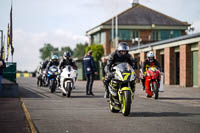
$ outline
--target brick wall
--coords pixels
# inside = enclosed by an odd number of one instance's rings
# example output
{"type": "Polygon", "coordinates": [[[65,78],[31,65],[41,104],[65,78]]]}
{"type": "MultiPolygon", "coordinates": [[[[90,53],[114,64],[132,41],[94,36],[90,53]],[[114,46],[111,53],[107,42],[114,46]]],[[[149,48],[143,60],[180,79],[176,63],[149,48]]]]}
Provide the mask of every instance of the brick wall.
{"type": "Polygon", "coordinates": [[[176,73],[175,68],[175,57],[174,59],[175,55],[174,48],[165,48],[164,51],[164,65],[165,65],[164,67],[165,71],[164,69],[165,73],[165,79],[164,77],[165,81],[164,80],[165,84],[170,85],[174,84],[176,83],[175,78],[175,71],[176,73]]]}
{"type": "Polygon", "coordinates": [[[152,41],[152,30],[141,30],[139,33],[140,38],[142,38],[142,41],[147,43],[152,41]],[[149,41],[149,35],[151,37],[149,41]]]}
{"type": "Polygon", "coordinates": [[[154,56],[155,54],[155,59],[160,63],[161,63],[161,59],[160,50],[153,50],[154,56]]]}
{"type": "Polygon", "coordinates": [[[140,60],[139,64],[143,64],[141,63],[144,62],[145,58],[145,52],[141,52],[140,55],[140,60]]]}
{"type": "Polygon", "coordinates": [[[198,57],[199,55],[198,60],[199,60],[198,63],[198,84],[200,88],[200,42],[198,42],[198,57]]]}
{"type": "Polygon", "coordinates": [[[187,87],[192,86],[193,82],[192,81],[192,63],[191,58],[192,60],[192,54],[190,45],[181,45],[180,48],[180,86],[187,87]]]}

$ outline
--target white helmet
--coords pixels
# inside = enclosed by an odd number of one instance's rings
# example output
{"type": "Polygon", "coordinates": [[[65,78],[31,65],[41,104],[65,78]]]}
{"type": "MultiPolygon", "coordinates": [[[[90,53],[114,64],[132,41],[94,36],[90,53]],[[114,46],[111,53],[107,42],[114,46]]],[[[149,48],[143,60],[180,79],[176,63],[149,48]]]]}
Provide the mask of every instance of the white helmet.
{"type": "Polygon", "coordinates": [[[153,57],[154,57],[154,53],[151,51],[150,50],[147,54],[147,56],[148,58],[153,57]]]}
{"type": "Polygon", "coordinates": [[[152,62],[154,59],[154,53],[151,51],[150,50],[147,54],[147,57],[150,62],[152,62]]]}

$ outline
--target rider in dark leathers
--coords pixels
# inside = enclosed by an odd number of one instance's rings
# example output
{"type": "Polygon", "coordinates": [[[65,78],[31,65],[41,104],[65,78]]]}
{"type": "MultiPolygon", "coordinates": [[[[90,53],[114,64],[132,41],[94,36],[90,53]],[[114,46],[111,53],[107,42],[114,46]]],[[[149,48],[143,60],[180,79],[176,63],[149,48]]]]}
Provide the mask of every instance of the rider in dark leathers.
{"type": "Polygon", "coordinates": [[[59,69],[62,71],[63,68],[67,65],[69,65],[73,67],[73,69],[77,70],[77,65],[76,65],[74,61],[73,63],[73,60],[71,58],[71,53],[69,52],[65,52],[64,51],[63,58],[60,63],[59,65],[59,69]]]}
{"type": "MultiPolygon", "coordinates": [[[[120,42],[118,45],[118,47],[116,51],[111,54],[108,60],[107,65],[105,69],[108,69],[106,70],[107,72],[107,76],[105,80],[105,85],[107,90],[108,89],[108,85],[111,80],[113,76],[112,72],[111,68],[112,70],[113,65],[119,64],[123,62],[126,62],[130,64],[133,68],[133,69],[137,69],[137,61],[134,59],[132,57],[128,52],[129,51],[129,47],[127,43],[125,42],[120,42]]],[[[135,82],[131,83],[131,88],[134,93],[135,89],[135,82]]],[[[106,97],[108,97],[107,95],[106,97]]]]}
{"type": "MultiPolygon", "coordinates": [[[[77,70],[78,68],[76,64],[75,65],[75,61],[74,63],[71,57],[71,53],[67,51],[68,52],[64,52],[63,57],[64,58],[60,61],[59,65],[60,73],[61,74],[63,67],[64,69],[66,65],[69,65],[73,67],[73,69],[77,70]]],[[[58,84],[60,88],[60,76],[59,74],[58,79],[59,84],[58,84]]]]}

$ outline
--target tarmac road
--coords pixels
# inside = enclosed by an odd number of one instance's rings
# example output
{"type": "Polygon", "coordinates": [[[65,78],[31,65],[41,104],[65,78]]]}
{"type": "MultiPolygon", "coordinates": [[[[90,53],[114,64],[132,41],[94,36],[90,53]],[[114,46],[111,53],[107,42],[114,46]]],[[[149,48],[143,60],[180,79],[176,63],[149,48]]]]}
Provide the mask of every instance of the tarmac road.
{"type": "MultiPolygon", "coordinates": [[[[131,113],[129,117],[125,117],[120,113],[112,113],[109,111],[108,100],[103,98],[104,92],[102,81],[95,81],[93,89],[95,96],[85,96],[85,89],[86,81],[77,81],[76,85],[76,89],[72,91],[71,98],[63,97],[58,89],[53,95],[48,88],[42,87],[36,87],[36,78],[19,78],[17,81],[20,87],[20,94],[30,114],[36,130],[40,133],[134,133],[180,133],[200,133],[200,88],[190,88],[194,93],[185,94],[188,90],[183,88],[186,92],[180,93],[176,92],[177,94],[170,95],[170,91],[160,94],[160,99],[156,100],[146,98],[144,93],[141,89],[139,85],[137,85],[136,95],[131,109],[131,113]]],[[[181,89],[175,87],[174,90],[181,89]]]]}

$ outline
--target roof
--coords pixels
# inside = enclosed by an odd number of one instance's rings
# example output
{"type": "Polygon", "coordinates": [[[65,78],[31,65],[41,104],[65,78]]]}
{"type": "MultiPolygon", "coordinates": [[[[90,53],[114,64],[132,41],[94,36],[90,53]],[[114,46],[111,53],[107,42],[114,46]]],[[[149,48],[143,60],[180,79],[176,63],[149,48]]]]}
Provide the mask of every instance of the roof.
{"type": "MultiPolygon", "coordinates": [[[[138,4],[134,6],[117,15],[118,17],[118,25],[121,26],[125,25],[134,26],[150,26],[154,25],[159,26],[180,26],[178,27],[182,26],[186,27],[190,25],[186,22],[183,22],[181,21],[166,15],[140,4],[138,4]]],[[[101,29],[102,27],[100,26],[111,26],[112,24],[112,18],[107,21],[87,31],[87,33],[93,30],[95,30],[95,32],[101,29]]]]}
{"type": "MultiPolygon", "coordinates": [[[[181,21],[174,18],[173,18],[161,13],[149,8],[144,6],[140,4],[137,4],[137,5],[130,8],[123,12],[118,15],[118,24],[121,25],[151,25],[153,24],[163,26],[188,26],[188,23],[184,22],[181,21]]],[[[112,19],[109,20],[103,23],[103,25],[111,25],[112,23],[112,19]]]]}
{"type": "MultiPolygon", "coordinates": [[[[182,36],[175,38],[165,40],[157,42],[147,44],[143,45],[140,46],[140,49],[144,49],[145,48],[157,46],[171,43],[181,41],[195,38],[200,37],[200,31],[199,33],[191,34],[182,36]]],[[[137,50],[138,48],[138,46],[133,46],[135,47],[131,47],[130,50],[131,51],[137,50]]]]}

